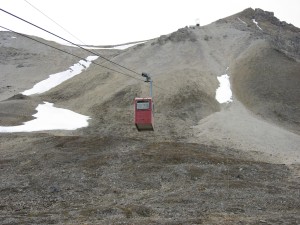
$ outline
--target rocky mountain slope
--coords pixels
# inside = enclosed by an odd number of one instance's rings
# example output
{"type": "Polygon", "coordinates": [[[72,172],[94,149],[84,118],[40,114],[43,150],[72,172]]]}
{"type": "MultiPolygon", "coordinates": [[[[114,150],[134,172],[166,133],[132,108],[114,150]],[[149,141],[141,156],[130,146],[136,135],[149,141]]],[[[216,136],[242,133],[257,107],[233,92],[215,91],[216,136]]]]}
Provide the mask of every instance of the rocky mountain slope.
{"type": "MultiPolygon", "coordinates": [[[[153,77],[154,85],[155,117],[155,126],[156,132],[148,134],[138,133],[132,125],[133,115],[132,98],[139,96],[149,96],[149,86],[144,83],[107,71],[95,66],[88,70],[84,76],[77,77],[46,93],[43,98],[60,105],[90,116],[92,118],[90,127],[83,129],[81,133],[98,134],[112,134],[152,138],[156,140],[185,140],[230,147],[235,146],[247,151],[252,150],[265,152],[279,156],[287,151],[293,155],[291,159],[299,161],[299,100],[299,58],[299,29],[279,21],[270,13],[259,10],[246,9],[245,11],[203,27],[185,27],[173,33],[131,48],[113,57],[112,60],[140,72],[149,72],[153,77]],[[234,102],[225,106],[219,104],[215,98],[215,92],[219,84],[216,77],[226,73],[230,74],[234,98],[234,102]],[[238,120],[248,123],[244,128],[238,120]],[[216,124],[215,116],[222,116],[216,124]],[[234,113],[230,117],[226,116],[233,109],[234,113]],[[220,128],[227,122],[229,127],[220,128]],[[279,43],[275,42],[276,38],[283,40],[279,43]],[[237,132],[229,135],[233,130],[237,132]],[[249,141],[250,135],[254,139],[249,141]],[[207,125],[202,125],[205,120],[207,125]]],[[[103,61],[104,65],[110,64],[103,61]]]]}
{"type": "MultiPolygon", "coordinates": [[[[277,19],[272,13],[257,9],[248,9],[203,27],[190,26],[124,50],[92,50],[139,73],[149,72],[154,82],[155,132],[137,132],[133,122],[133,98],[149,96],[149,84],[107,70],[96,65],[91,65],[88,70],[43,94],[32,96],[24,96],[16,94],[30,88],[37,82],[44,79],[50,74],[64,70],[74,63],[77,59],[8,32],[0,32],[0,126],[11,126],[30,120],[37,104],[46,101],[91,117],[90,126],[74,131],[47,131],[34,134],[1,134],[0,159],[1,178],[4,182],[0,185],[0,217],[4,218],[2,224],[16,224],[22,220],[25,224],[51,223],[72,224],[80,223],[117,224],[123,220],[127,224],[257,224],[267,222],[273,224],[299,224],[299,203],[293,199],[299,199],[300,126],[300,29],[277,19]],[[219,84],[217,77],[224,74],[229,74],[233,95],[233,103],[220,104],[214,97],[219,84]]],[[[138,79],[142,78],[99,58],[96,62],[131,75],[138,79]]],[[[91,55],[77,48],[67,47],[47,42],[83,57],[91,55]]]]}

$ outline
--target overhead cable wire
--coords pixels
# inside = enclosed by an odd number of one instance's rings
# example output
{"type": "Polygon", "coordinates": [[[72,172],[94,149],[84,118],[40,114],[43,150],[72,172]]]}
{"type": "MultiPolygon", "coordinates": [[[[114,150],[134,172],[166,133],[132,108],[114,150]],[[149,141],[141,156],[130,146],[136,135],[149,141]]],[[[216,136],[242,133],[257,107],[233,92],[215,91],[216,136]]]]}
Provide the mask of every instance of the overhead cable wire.
{"type": "MultiPolygon", "coordinates": [[[[27,38],[44,45],[52,48],[62,52],[73,56],[82,60],[88,61],[85,58],[81,57],[69,52],[58,48],[50,45],[48,44],[33,38],[29,36],[12,30],[3,26],[0,26],[2,28],[19,35],[27,38]]],[[[119,71],[114,69],[112,69],[103,65],[97,63],[93,61],[89,61],[92,63],[103,68],[107,69],[112,71],[126,76],[139,81],[144,81],[141,79],[139,79],[135,77],[125,73],[119,71]]]]}
{"type": "MultiPolygon", "coordinates": [[[[23,0],[33,8],[46,17],[62,29],[76,39],[83,44],[79,46],[84,47],[88,47],[88,45],[81,40],[79,38],[72,34],[72,33],[62,26],[57,22],[51,18],[35,6],[33,4],[26,0],[23,0]]],[[[127,43],[130,44],[132,43],[127,43]]]]}
{"type": "Polygon", "coordinates": [[[81,49],[98,56],[103,59],[109,62],[129,71],[138,75],[142,75],[141,74],[135,71],[117,63],[103,56],[88,49],[86,49],[81,46],[70,41],[43,28],[30,22],[15,15],[1,8],[0,9],[0,10],[7,14],[8,14],[33,26],[50,34],[73,45],[74,45],[81,49]]]}
{"type": "MultiPolygon", "coordinates": [[[[85,58],[81,57],[69,52],[58,48],[43,42],[33,38],[27,35],[17,32],[6,27],[0,25],[0,27],[4,29],[19,35],[34,41],[36,42],[44,45],[57,50],[66,54],[68,54],[75,57],[85,61],[87,61],[85,58]]],[[[131,78],[140,81],[145,82],[144,80],[136,78],[136,77],[130,75],[114,69],[108,67],[101,64],[99,64],[93,61],[90,61],[91,63],[106,69],[120,74],[131,78]]],[[[166,89],[164,89],[158,86],[153,84],[156,88],[166,91],[166,89]]]]}
{"type": "Polygon", "coordinates": [[[50,20],[66,32],[76,39],[83,44],[86,45],[84,42],[74,35],[72,33],[62,26],[57,22],[51,18],[35,6],[31,3],[26,0],[23,0],[33,8],[39,12],[50,20]]]}
{"type": "MultiPolygon", "coordinates": [[[[107,61],[120,67],[138,75],[142,75],[141,74],[124,66],[117,63],[99,54],[84,48],[83,47],[53,33],[28,21],[17,16],[1,8],[0,9],[0,10],[14,17],[35,27],[63,40],[73,45],[74,45],[83,50],[93,54],[107,61]]],[[[85,60],[85,59],[72,54],[73,53],[65,52],[65,51],[54,47],[42,42],[36,40],[26,35],[10,30],[10,31],[38,42],[40,43],[56,49],[58,50],[74,56],[81,59],[85,60]]],[[[107,69],[132,78],[140,81],[144,81],[128,74],[124,73],[96,63],[92,62],[92,63],[107,69]]],[[[167,90],[158,86],[154,84],[152,85],[157,88],[162,90],[167,91],[167,90]]],[[[9,29],[2,27],[3,28],[9,30],[9,29]]]]}

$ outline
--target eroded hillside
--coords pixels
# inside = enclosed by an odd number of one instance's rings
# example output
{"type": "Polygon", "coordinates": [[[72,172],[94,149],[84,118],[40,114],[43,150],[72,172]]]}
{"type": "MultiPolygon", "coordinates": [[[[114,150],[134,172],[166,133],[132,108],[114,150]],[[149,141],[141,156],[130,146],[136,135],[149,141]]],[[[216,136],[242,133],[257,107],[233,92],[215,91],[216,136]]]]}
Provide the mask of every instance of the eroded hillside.
{"type": "MultiPolygon", "coordinates": [[[[155,126],[156,132],[145,135],[151,138],[162,140],[186,140],[193,136],[199,137],[198,130],[205,129],[199,125],[199,121],[217,112],[224,112],[240,100],[242,104],[237,103],[237,108],[244,106],[255,114],[257,120],[252,120],[253,116],[250,112],[240,110],[234,116],[241,120],[247,120],[245,116],[254,123],[260,124],[257,129],[262,130],[274,129],[270,127],[266,128],[260,120],[266,120],[279,126],[292,132],[299,133],[299,89],[297,85],[299,81],[299,55],[297,50],[299,46],[298,35],[299,29],[280,21],[270,13],[257,9],[246,9],[245,11],[203,27],[194,26],[182,28],[175,32],[133,47],[118,54],[111,58],[113,61],[139,72],[147,72],[152,75],[154,82],[155,126]],[[216,101],[215,92],[219,84],[216,76],[229,73],[234,94],[234,103],[228,104],[225,108],[216,101]],[[277,38],[282,41],[276,43],[277,38]],[[198,129],[193,129],[195,125],[198,129]]],[[[75,78],[46,93],[43,97],[47,100],[91,116],[90,127],[81,131],[90,134],[108,134],[112,133],[129,136],[144,136],[145,134],[138,133],[132,125],[133,115],[133,97],[149,96],[149,85],[112,72],[107,71],[97,66],[92,66],[84,75],[75,78]]],[[[254,145],[255,149],[262,150],[271,146],[285,146],[276,142],[266,143],[266,148],[260,148],[260,144],[254,145]]],[[[223,130],[218,133],[213,132],[209,134],[211,139],[228,132],[223,130]]],[[[289,149],[297,150],[297,143],[292,146],[287,142],[289,149]]],[[[102,65],[109,65],[115,69],[119,68],[101,60],[102,65]]],[[[256,140],[262,138],[254,135],[255,130],[250,130],[251,134],[256,140]]],[[[237,147],[242,140],[233,140],[229,145],[233,142],[237,147]]],[[[243,133],[247,140],[247,135],[243,128],[236,133],[243,133]]],[[[210,130],[214,130],[217,125],[213,125],[210,130]]],[[[232,121],[236,128],[240,126],[232,121]]],[[[283,136],[279,130],[277,136],[283,136]]],[[[244,149],[250,149],[248,143],[244,149]]]]}

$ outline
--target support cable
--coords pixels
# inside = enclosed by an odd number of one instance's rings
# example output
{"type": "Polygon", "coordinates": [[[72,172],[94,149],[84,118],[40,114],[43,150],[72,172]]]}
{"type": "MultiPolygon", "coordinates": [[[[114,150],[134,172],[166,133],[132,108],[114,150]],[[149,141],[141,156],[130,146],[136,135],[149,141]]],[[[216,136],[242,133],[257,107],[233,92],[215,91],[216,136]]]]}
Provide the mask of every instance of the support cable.
{"type": "MultiPolygon", "coordinates": [[[[39,26],[32,23],[13,14],[1,8],[0,9],[0,10],[16,18],[33,26],[50,34],[73,45],[74,45],[81,49],[97,56],[111,63],[116,65],[133,73],[138,75],[142,75],[141,74],[124,66],[117,63],[103,56],[88,49],[83,48],[83,47],[53,33],[39,26]]],[[[3,27],[1,27],[15,33],[33,40],[40,43],[56,49],[58,50],[74,56],[81,59],[85,60],[84,58],[77,56],[73,54],[60,49],[54,47],[39,41],[28,36],[11,30],[3,27]]],[[[92,63],[107,69],[118,73],[132,78],[137,80],[142,81],[142,80],[127,74],[101,65],[92,61],[92,63]]],[[[162,90],[167,91],[167,90],[160,87],[154,84],[152,85],[157,88],[162,90]]]]}
{"type": "Polygon", "coordinates": [[[23,0],[33,8],[39,12],[50,20],[65,31],[66,32],[76,39],[83,44],[86,45],[86,44],[77,37],[70,32],[65,28],[58,23],[54,20],[44,13],[39,9],[28,1],[27,0],[23,0]]]}
{"type": "MultiPolygon", "coordinates": [[[[73,56],[82,60],[88,61],[85,58],[78,56],[74,54],[58,48],[50,45],[41,41],[35,39],[29,36],[12,30],[2,26],[0,26],[2,28],[19,35],[27,38],[44,45],[57,50],[62,52],[73,56]]],[[[134,79],[140,81],[144,81],[141,79],[139,79],[135,77],[130,75],[108,67],[104,66],[93,61],[90,62],[92,63],[103,68],[107,69],[112,71],[126,76],[134,79]]]]}
{"type": "Polygon", "coordinates": [[[99,54],[89,50],[90,49],[86,49],[81,46],[70,41],[45,29],[28,21],[17,16],[1,8],[0,9],[0,10],[7,14],[8,14],[33,26],[50,34],[73,45],[74,45],[81,49],[98,56],[99,57],[109,62],[129,71],[138,75],[140,75],[141,74],[137,72],[128,68],[113,61],[99,54]]]}

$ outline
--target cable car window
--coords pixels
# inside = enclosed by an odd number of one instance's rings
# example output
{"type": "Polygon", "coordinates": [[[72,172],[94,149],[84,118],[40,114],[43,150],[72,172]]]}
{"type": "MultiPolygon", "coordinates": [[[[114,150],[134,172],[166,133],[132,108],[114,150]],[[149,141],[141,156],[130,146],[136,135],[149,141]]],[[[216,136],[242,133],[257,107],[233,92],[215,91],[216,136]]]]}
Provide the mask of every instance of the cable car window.
{"type": "Polygon", "coordinates": [[[150,107],[150,102],[148,101],[138,101],[137,103],[137,107],[138,111],[140,109],[149,109],[150,107]]]}

